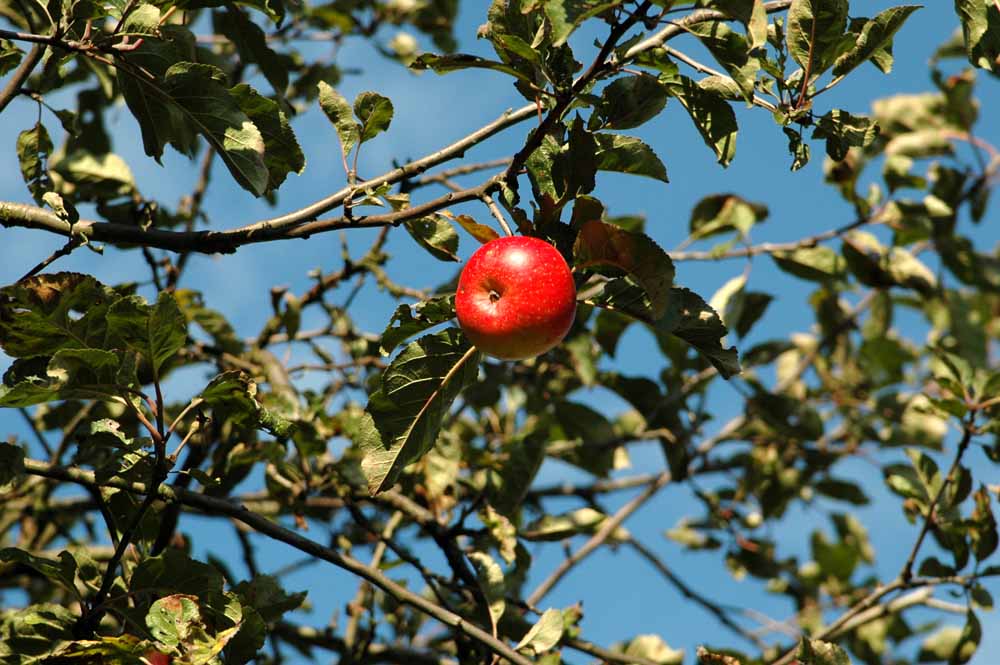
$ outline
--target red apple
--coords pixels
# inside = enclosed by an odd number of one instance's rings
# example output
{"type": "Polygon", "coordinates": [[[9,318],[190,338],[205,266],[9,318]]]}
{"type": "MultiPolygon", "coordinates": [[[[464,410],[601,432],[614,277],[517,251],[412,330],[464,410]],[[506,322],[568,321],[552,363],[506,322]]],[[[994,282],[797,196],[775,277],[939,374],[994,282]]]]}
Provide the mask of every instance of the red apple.
{"type": "Polygon", "coordinates": [[[552,245],[538,238],[515,236],[495,239],[485,244],[472,255],[461,273],[456,294],[456,312],[460,325],[473,344],[482,352],[501,359],[517,360],[536,356],[554,347],[565,337],[574,319],[576,307],[576,289],[571,271],[562,256],[552,245]]]}
{"type": "Polygon", "coordinates": [[[169,655],[153,650],[149,650],[142,657],[151,665],[170,665],[171,661],[171,657],[169,655]]]}

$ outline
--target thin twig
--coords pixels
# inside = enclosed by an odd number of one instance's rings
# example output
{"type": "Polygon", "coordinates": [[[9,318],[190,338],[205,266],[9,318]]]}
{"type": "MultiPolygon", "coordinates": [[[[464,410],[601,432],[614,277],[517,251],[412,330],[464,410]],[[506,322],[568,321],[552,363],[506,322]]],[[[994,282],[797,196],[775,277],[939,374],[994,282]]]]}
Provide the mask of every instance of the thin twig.
{"type": "Polygon", "coordinates": [[[683,596],[699,605],[714,616],[721,624],[741,637],[755,644],[758,649],[765,650],[768,645],[757,636],[735,623],[721,606],[709,600],[694,590],[679,576],[672,571],[656,554],[640,541],[634,538],[629,538],[626,542],[649,563],[661,573],[683,596]]]}
{"type": "MultiPolygon", "coordinates": [[[[344,642],[348,648],[353,648],[356,639],[358,626],[361,614],[360,610],[370,589],[370,583],[366,580],[361,580],[354,599],[349,605],[351,614],[344,633],[344,642]]],[[[402,520],[403,515],[402,511],[396,511],[392,515],[381,532],[379,541],[375,546],[372,557],[369,564],[370,568],[377,570],[380,566],[387,548],[386,542],[390,539],[402,520]]]]}
{"type": "Polygon", "coordinates": [[[42,59],[45,49],[44,45],[36,43],[29,51],[17,69],[0,92],[0,111],[1,113],[20,92],[24,84],[34,69],[42,59]]]}
{"type": "Polygon", "coordinates": [[[36,439],[46,454],[51,460],[53,452],[44,435],[26,408],[20,406],[19,411],[32,431],[36,439]]]}
{"type": "Polygon", "coordinates": [[[35,266],[19,279],[19,281],[27,279],[37,274],[46,268],[55,261],[60,258],[68,255],[78,247],[85,243],[85,239],[71,237],[65,244],[35,266]]]}
{"type": "Polygon", "coordinates": [[[916,540],[913,545],[899,576],[904,582],[908,582],[912,577],[912,570],[922,544],[929,530],[936,520],[936,509],[946,491],[953,481],[962,459],[971,442],[974,429],[974,420],[976,411],[972,409],[964,425],[963,435],[959,443],[950,467],[942,482],[940,487],[928,506],[921,529],[916,540]]]}
{"type": "Polygon", "coordinates": [[[659,490],[670,482],[671,476],[669,472],[665,471],[656,476],[654,480],[649,483],[643,491],[624,505],[612,516],[604,520],[600,527],[586,543],[568,557],[544,580],[535,589],[528,597],[526,601],[529,605],[537,605],[546,594],[575,566],[606,541],[628,517],[655,495],[659,490]]]}
{"type": "Polygon", "coordinates": [[[852,231],[867,225],[877,223],[878,215],[873,214],[866,217],[857,219],[845,225],[794,241],[782,243],[765,243],[732,249],[723,252],[703,251],[685,251],[669,252],[671,259],[676,262],[681,261],[704,261],[751,257],[763,254],[770,254],[814,247],[824,241],[840,237],[852,231]]]}
{"type": "MultiPolygon", "coordinates": [[[[699,72],[733,81],[733,79],[725,74],[705,65],[684,53],[672,47],[666,46],[664,48],[668,55],[687,64],[699,72]]],[[[777,107],[773,104],[756,95],[751,96],[752,103],[768,110],[773,113],[777,111],[777,107]]]]}

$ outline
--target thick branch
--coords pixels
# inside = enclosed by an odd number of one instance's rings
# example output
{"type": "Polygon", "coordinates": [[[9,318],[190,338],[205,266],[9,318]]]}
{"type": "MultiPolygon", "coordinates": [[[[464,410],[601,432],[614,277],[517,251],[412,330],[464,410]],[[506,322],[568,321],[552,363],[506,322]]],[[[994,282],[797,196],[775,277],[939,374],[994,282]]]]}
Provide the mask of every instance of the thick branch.
{"type": "Polygon", "coordinates": [[[90,240],[125,246],[132,245],[158,248],[177,252],[232,253],[241,245],[292,238],[307,238],[314,234],[349,228],[371,228],[398,225],[444,208],[452,204],[478,199],[496,187],[496,181],[491,178],[481,185],[458,192],[449,193],[425,203],[395,212],[351,218],[343,216],[293,225],[262,223],[225,231],[171,231],[159,229],[144,230],[137,226],[80,219],[72,225],[45,209],[25,204],[0,202],[0,225],[7,227],[23,227],[44,230],[66,236],[84,236],[90,240]]]}

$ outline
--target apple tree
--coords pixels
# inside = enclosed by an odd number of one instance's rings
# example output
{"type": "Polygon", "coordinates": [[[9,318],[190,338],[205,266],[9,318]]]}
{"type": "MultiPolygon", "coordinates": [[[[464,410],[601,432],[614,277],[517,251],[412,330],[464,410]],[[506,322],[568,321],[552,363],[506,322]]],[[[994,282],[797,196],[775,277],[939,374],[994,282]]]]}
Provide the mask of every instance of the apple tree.
{"type": "Polygon", "coordinates": [[[1000,566],[996,519],[1000,418],[1000,257],[987,245],[991,195],[1000,171],[994,109],[979,103],[1000,77],[1000,1],[959,0],[935,7],[841,0],[339,0],[319,4],[288,0],[0,0],[0,113],[31,121],[2,129],[20,194],[0,204],[3,265],[17,274],[0,288],[0,424],[0,664],[484,663],[573,663],[817,665],[992,662],[997,653],[977,655],[1000,566]],[[425,120],[436,146],[422,156],[395,155],[388,171],[369,174],[364,158],[412,108],[381,93],[375,66],[409,76],[505,87],[522,100],[464,136],[425,120]],[[580,582],[569,605],[551,602],[592,556],[640,559],[649,581],[622,594],[676,594],[657,634],[622,630],[615,640],[592,639],[595,622],[613,623],[580,582]],[[724,169],[738,159],[783,160],[799,180],[821,161],[827,201],[852,211],[841,226],[814,232],[786,218],[766,222],[781,242],[752,241],[781,191],[731,192],[724,169]],[[686,158],[642,131],[670,105],[714,160],[710,193],[688,210],[653,211],[648,222],[602,184],[623,176],[661,192],[686,158]],[[532,237],[570,274],[557,290],[546,267],[513,291],[504,274],[478,274],[480,308],[510,302],[503,321],[455,313],[464,258],[505,236],[532,237]],[[326,262],[301,290],[279,286],[253,296],[263,325],[251,330],[222,314],[243,276],[232,262],[269,246],[301,247],[327,246],[326,262]],[[921,93],[894,77],[894,49],[916,14],[934,10],[944,17],[921,93]],[[676,556],[699,557],[721,575],[758,580],[760,606],[707,592],[661,551],[665,530],[676,556]],[[692,514],[653,533],[628,527],[633,516],[664,495],[688,502],[692,514]],[[897,561],[880,557],[859,509],[877,497],[903,549],[897,561]],[[390,255],[389,242],[448,267],[450,278],[430,287],[390,255]],[[881,98],[871,106],[841,108],[839,90],[878,69],[881,98]],[[802,333],[767,318],[777,293],[792,293],[811,322],[802,333]],[[706,260],[735,268],[737,276],[709,291],[683,268],[706,260]],[[315,585],[294,587],[263,553],[313,566],[315,585]],[[519,336],[549,309],[564,317],[552,341],[519,336]],[[657,224],[688,219],[687,238],[674,252],[662,249],[657,224]],[[305,159],[332,147],[342,172],[311,175],[305,159]],[[626,339],[653,348],[640,373],[623,368],[626,339]],[[703,634],[671,633],[671,615],[703,614],[703,634]],[[383,61],[340,61],[337,48],[359,42],[383,61]],[[225,280],[209,288],[190,275],[208,256],[225,280]],[[193,175],[195,184],[179,201],[160,194],[167,180],[193,175]],[[48,257],[22,250],[28,237],[58,240],[48,257]],[[333,622],[307,610],[331,593],[338,600],[333,622]],[[780,281],[756,282],[749,265],[775,266],[780,281]],[[328,118],[323,135],[300,130],[310,113],[328,118]],[[361,77],[369,91],[345,96],[346,77],[361,77]],[[211,214],[213,191],[226,191],[225,214],[211,214]],[[134,258],[135,271],[111,279],[112,265],[134,258]],[[750,125],[757,155],[735,149],[750,125]],[[857,465],[877,468],[878,483],[859,481],[857,465]],[[245,214],[255,200],[274,209],[262,219],[245,214]],[[655,465],[629,465],[652,443],[655,465]],[[351,585],[325,583],[334,568],[347,572],[351,585]],[[374,302],[393,302],[371,326],[374,302]],[[88,271],[61,269],[83,255],[88,271]],[[808,530],[787,526],[808,510],[808,530]]]}

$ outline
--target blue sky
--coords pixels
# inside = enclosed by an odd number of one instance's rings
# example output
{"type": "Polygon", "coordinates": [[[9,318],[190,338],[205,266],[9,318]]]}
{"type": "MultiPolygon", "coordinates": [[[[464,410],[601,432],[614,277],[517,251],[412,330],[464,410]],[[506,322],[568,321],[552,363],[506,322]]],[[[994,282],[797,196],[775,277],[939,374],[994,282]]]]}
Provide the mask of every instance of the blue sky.
{"type": "MultiPolygon", "coordinates": [[[[770,220],[753,231],[754,242],[791,240],[844,224],[854,218],[851,208],[822,181],[822,144],[813,144],[813,160],[802,172],[790,173],[784,135],[764,110],[737,108],[741,128],[735,161],[729,169],[719,167],[678,104],[672,101],[661,115],[634,133],[655,148],[667,167],[671,183],[600,173],[596,194],[614,214],[639,213],[647,216],[647,232],[668,250],[685,238],[690,207],[707,193],[732,192],[770,206],[770,220]]],[[[345,78],[338,90],[348,98],[370,88],[393,99],[396,115],[388,132],[365,146],[360,163],[361,176],[378,175],[398,161],[424,156],[524,102],[505,76],[471,69],[441,77],[428,73],[417,75],[379,57],[367,43],[354,39],[343,46],[337,59],[343,67],[362,67],[364,75],[345,78]]],[[[545,605],[563,607],[584,599],[583,636],[604,645],[643,633],[659,633],[673,648],[685,648],[690,662],[697,644],[742,645],[707,614],[689,604],[630,550],[602,550],[582,563],[545,599],[545,605]]],[[[329,233],[306,240],[248,246],[231,256],[193,257],[183,285],[203,291],[209,305],[225,313],[244,336],[258,332],[269,314],[268,288],[286,284],[294,293],[309,288],[309,269],[334,269],[340,262],[339,236],[329,233]]],[[[694,587],[720,603],[754,608],[782,621],[793,609],[752,580],[734,581],[724,569],[719,553],[689,554],[661,535],[685,516],[700,514],[686,486],[671,486],[641,510],[626,524],[694,587]]],[[[311,202],[344,185],[344,178],[334,129],[315,108],[293,123],[308,160],[306,174],[288,179],[274,210],[240,190],[218,166],[205,208],[217,228],[237,226],[311,202]]],[[[895,71],[887,78],[868,65],[818,101],[818,109],[839,108],[865,113],[877,97],[932,89],[925,61],[957,25],[950,2],[932,0],[909,20],[895,40],[895,71]]],[[[879,470],[853,461],[838,470],[869,488],[873,504],[854,512],[868,528],[879,556],[875,569],[886,580],[896,573],[917,532],[903,519],[897,500],[884,491],[879,470]]],[[[175,153],[167,153],[162,168],[142,155],[137,125],[123,107],[108,118],[117,150],[127,159],[145,196],[171,202],[189,192],[197,175],[194,166],[175,153]]],[[[769,259],[754,260],[749,287],[774,293],[776,300],[745,345],[808,328],[813,318],[805,303],[809,286],[777,270],[769,259]]],[[[330,566],[318,564],[285,578],[288,589],[307,589],[314,610],[307,620],[320,627],[354,595],[356,580],[330,566]]],[[[392,278],[417,287],[432,287],[452,277],[457,266],[434,261],[403,232],[394,232],[388,246],[392,278]]],[[[4,229],[0,231],[0,283],[8,284],[63,243],[46,234],[4,229]]],[[[81,250],[58,262],[54,268],[89,272],[109,284],[148,274],[140,254],[109,249],[102,257],[81,250]]],[[[848,508],[818,501],[814,507],[796,507],[774,531],[784,553],[808,559],[809,533],[816,528],[831,530],[825,512],[848,508]]],[[[16,132],[35,122],[35,104],[19,99],[6,111],[8,149],[0,152],[0,200],[28,201],[12,149],[16,132]]],[[[742,260],[722,263],[685,263],[677,265],[677,281],[706,297],[745,269],[742,260]]],[[[624,339],[613,365],[626,373],[656,375],[662,361],[650,336],[635,328],[624,339]]],[[[241,567],[235,543],[209,519],[192,519],[185,528],[196,538],[198,554],[214,551],[241,567]]],[[[359,295],[352,313],[361,328],[380,331],[394,303],[368,286],[359,295]]],[[[1000,140],[999,82],[983,74],[979,94],[984,109],[978,134],[995,143],[1000,140]]],[[[477,161],[509,156],[521,145],[530,125],[524,122],[467,153],[466,160],[477,161]]],[[[485,3],[466,2],[456,31],[463,51],[485,54],[485,44],[474,40],[476,27],[485,20],[485,3]]],[[[1000,620],[983,613],[984,642],[975,665],[993,665],[1000,656],[1000,620]]],[[[201,369],[179,372],[166,387],[168,399],[179,400],[196,393],[209,377],[201,369]]],[[[273,571],[298,558],[295,552],[257,538],[263,571],[273,571]]],[[[736,414],[741,402],[735,390],[722,384],[710,394],[720,424],[736,414]]],[[[662,457],[655,445],[640,444],[632,451],[630,473],[662,469],[662,457]]],[[[535,549],[535,573],[528,587],[544,578],[563,556],[558,544],[535,549]]],[[[980,248],[991,249],[998,239],[999,207],[995,204],[974,235],[980,248]]],[[[623,405],[600,388],[581,398],[610,416],[623,405]]],[[[583,478],[569,467],[552,463],[543,468],[538,483],[583,478]]],[[[27,439],[19,413],[0,410],[0,436],[13,432],[27,439]]],[[[1000,482],[997,470],[974,450],[967,459],[986,482],[1000,482]]],[[[855,11],[872,14],[893,4],[879,0],[855,0],[855,11]]],[[[358,252],[372,240],[372,231],[348,233],[349,244],[358,252]]],[[[915,320],[901,318],[902,334],[921,339],[924,331],[915,320]]],[[[707,62],[708,58],[688,37],[672,44],[707,62]]],[[[575,36],[580,55],[603,29],[575,36]]],[[[488,221],[483,206],[469,204],[455,208],[488,221]]],[[[478,245],[464,234],[459,254],[466,258],[478,245]]],[[[626,493],[606,502],[611,511],[631,496],[626,493]]],[[[324,525],[312,524],[311,536],[323,539],[324,525]]],[[[568,663],[587,662],[578,655],[568,655],[568,663]]],[[[387,43],[394,33],[386,31],[378,38],[387,43]]],[[[329,49],[327,45],[310,45],[318,53],[329,49]]],[[[53,133],[56,125],[50,116],[45,122],[53,133]]],[[[914,613],[914,624],[928,615],[914,613]]]]}

